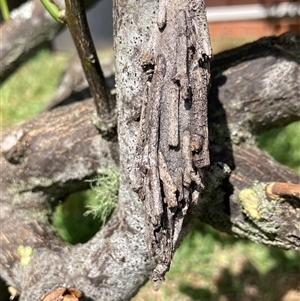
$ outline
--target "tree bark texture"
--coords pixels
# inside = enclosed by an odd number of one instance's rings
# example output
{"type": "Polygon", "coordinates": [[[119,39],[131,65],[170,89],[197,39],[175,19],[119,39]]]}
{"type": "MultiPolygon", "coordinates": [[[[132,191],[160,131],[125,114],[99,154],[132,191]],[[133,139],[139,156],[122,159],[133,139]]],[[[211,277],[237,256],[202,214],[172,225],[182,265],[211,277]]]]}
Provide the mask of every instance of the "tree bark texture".
{"type": "MultiPolygon", "coordinates": [[[[1,67],[0,72],[0,82],[2,82],[11,74],[39,48],[46,43],[51,41],[64,26],[60,23],[56,22],[46,10],[39,0],[28,1],[19,8],[12,12],[13,18],[3,23],[0,27],[1,34],[0,53],[0,63],[1,67]]],[[[65,8],[64,0],[56,0],[57,5],[62,8],[65,8]]],[[[90,0],[85,2],[89,6],[97,1],[90,0]]]]}
{"type": "MultiPolygon", "coordinates": [[[[113,158],[118,158],[117,144],[102,139],[92,121],[95,110],[92,100],[66,106],[39,115],[4,132],[1,141],[1,232],[1,276],[21,293],[21,300],[43,300],[43,296],[58,287],[75,288],[85,294],[81,300],[129,300],[148,279],[155,265],[154,259],[149,257],[145,237],[145,216],[143,204],[132,190],[129,177],[132,166],[139,126],[133,117],[139,112],[142,100],[142,84],[136,80],[142,77],[143,68],[133,68],[139,64],[135,40],[140,39],[141,43],[148,39],[146,24],[153,20],[148,11],[153,11],[152,3],[121,2],[115,8],[115,14],[122,14],[122,5],[131,5],[138,8],[134,21],[115,18],[116,22],[128,24],[129,40],[122,39],[119,31],[116,43],[132,48],[131,52],[120,53],[116,66],[120,77],[118,82],[119,110],[123,110],[119,120],[119,134],[121,183],[118,207],[106,226],[87,243],[71,246],[60,240],[52,230],[48,222],[51,206],[71,192],[85,189],[88,183],[84,180],[93,178],[101,167],[119,163],[113,158]],[[137,33],[137,24],[144,24],[145,28],[137,33]]],[[[299,175],[278,163],[256,147],[254,135],[260,127],[271,128],[300,119],[299,86],[295,76],[299,76],[299,38],[286,35],[278,38],[268,38],[216,56],[212,64],[212,85],[209,95],[209,130],[211,167],[206,168],[203,176],[205,188],[199,204],[190,208],[191,213],[221,230],[262,243],[293,249],[299,249],[300,243],[299,217],[300,213],[299,199],[283,197],[281,201],[267,199],[264,190],[267,183],[276,181],[299,183],[299,175]],[[280,85],[285,92],[282,97],[273,91],[280,85]],[[278,68],[286,72],[284,84],[282,78],[277,75],[278,68]],[[261,50],[253,57],[253,47],[261,50]],[[278,116],[278,107],[285,117],[278,116]],[[246,100],[252,111],[244,106],[246,100]],[[246,89],[247,85],[256,89],[246,89]]]]}
{"type": "MultiPolygon", "coordinates": [[[[146,215],[147,231],[147,243],[150,254],[156,257],[157,265],[151,277],[156,286],[159,287],[170,265],[188,208],[193,203],[197,203],[203,186],[201,178],[203,168],[209,164],[207,116],[207,94],[210,78],[209,69],[212,53],[207,26],[205,6],[203,1],[173,1],[168,3],[164,0],[160,0],[156,9],[157,13],[153,23],[150,28],[150,36],[145,45],[137,44],[142,52],[135,54],[143,71],[140,90],[143,94],[139,95],[142,100],[140,114],[127,121],[128,126],[135,128],[134,123],[139,122],[139,129],[136,150],[133,155],[135,162],[131,168],[131,176],[132,186],[144,203],[146,215]]],[[[123,23],[124,29],[120,26],[116,31],[116,35],[127,28],[127,24],[123,23]]],[[[123,43],[120,49],[116,47],[117,53],[126,51],[123,43]]],[[[137,13],[125,8],[130,17],[137,13]]],[[[121,115],[128,107],[124,107],[120,112],[121,115]]]]}

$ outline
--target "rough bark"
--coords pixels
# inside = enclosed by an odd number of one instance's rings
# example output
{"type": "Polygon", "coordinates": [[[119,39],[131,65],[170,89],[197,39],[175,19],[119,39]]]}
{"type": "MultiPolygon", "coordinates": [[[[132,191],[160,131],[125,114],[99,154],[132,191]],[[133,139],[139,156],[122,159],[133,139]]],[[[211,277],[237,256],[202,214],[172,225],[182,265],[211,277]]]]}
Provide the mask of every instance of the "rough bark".
{"type": "Polygon", "coordinates": [[[231,138],[237,143],[239,139],[238,135],[245,135],[245,130],[254,134],[258,134],[271,128],[283,126],[300,118],[299,111],[300,86],[295,84],[300,82],[300,72],[299,68],[300,60],[300,36],[295,34],[287,33],[277,37],[267,37],[240,47],[233,51],[229,50],[216,56],[211,65],[213,82],[212,85],[213,89],[210,94],[214,93],[214,100],[219,99],[226,111],[226,117],[228,121],[228,125],[233,133],[238,133],[231,138]],[[273,107],[276,114],[269,113],[269,107],[273,107]],[[262,101],[266,110],[259,110],[262,101]]]}
{"type": "MultiPolygon", "coordinates": [[[[157,265],[151,277],[157,288],[164,279],[164,275],[169,269],[186,214],[191,203],[197,203],[203,187],[201,177],[203,167],[209,165],[207,115],[207,94],[210,77],[209,69],[212,53],[208,31],[206,25],[206,13],[203,1],[194,2],[189,0],[168,2],[160,0],[158,4],[156,20],[150,29],[151,35],[146,45],[140,44],[141,52],[137,57],[143,70],[143,75],[140,82],[142,93],[141,113],[127,122],[127,126],[135,128],[134,123],[139,122],[139,130],[136,149],[134,154],[135,162],[132,167],[131,176],[132,186],[144,203],[146,215],[147,231],[147,244],[150,254],[156,258],[157,265]]],[[[123,22],[124,30],[121,25],[116,31],[117,36],[120,31],[126,30],[127,24],[123,22]]],[[[117,51],[125,52],[124,44],[117,51]]],[[[134,12],[127,10],[128,14],[134,16],[134,12]]],[[[124,106],[121,114],[128,109],[124,106]]]]}
{"type": "MultiPolygon", "coordinates": [[[[2,82],[19,67],[21,63],[28,59],[36,50],[52,40],[63,26],[62,24],[55,21],[45,9],[39,0],[33,0],[27,2],[12,12],[12,18],[4,23],[0,26],[1,35],[0,52],[0,63],[1,67],[0,72],[0,82],[2,82]]],[[[60,7],[64,8],[64,0],[57,0],[56,2],[60,7]]],[[[90,0],[85,2],[87,6],[89,6],[97,1],[90,0]]]]}
{"type": "MultiPolygon", "coordinates": [[[[63,199],[67,194],[87,187],[85,180],[95,176],[100,167],[115,164],[113,158],[118,158],[117,144],[102,140],[92,121],[95,110],[92,99],[84,102],[67,106],[42,114],[3,133],[1,164],[1,241],[2,251],[0,259],[2,277],[22,294],[21,300],[40,300],[44,294],[56,287],[73,287],[83,292],[86,300],[129,300],[147,280],[155,265],[153,259],[149,258],[145,240],[145,223],[143,205],[132,191],[128,176],[133,162],[134,140],[137,136],[138,124],[134,129],[121,127],[119,131],[121,183],[118,207],[106,227],[84,245],[70,246],[59,239],[49,226],[48,220],[52,205],[59,199],[63,199]]],[[[242,50],[251,50],[255,44],[242,47],[216,57],[214,63],[227,55],[223,64],[212,65],[213,80],[209,98],[209,117],[211,166],[204,173],[205,189],[199,206],[191,208],[192,213],[219,229],[258,242],[293,249],[299,249],[300,243],[299,221],[300,205],[296,198],[285,198],[286,202],[267,200],[264,191],[265,183],[279,181],[299,183],[299,175],[276,162],[255,146],[255,140],[249,130],[256,131],[255,123],[261,124],[261,118],[266,112],[265,100],[269,102],[265,128],[273,127],[299,118],[300,108],[298,94],[293,92],[298,88],[297,80],[292,80],[299,70],[297,59],[299,44],[292,57],[284,55],[291,48],[282,37],[261,40],[256,43],[258,48],[261,43],[268,48],[269,56],[249,59],[242,50]],[[256,87],[269,77],[273,87],[277,87],[283,82],[279,76],[270,77],[283,64],[288,71],[285,84],[286,97],[277,98],[272,89],[260,89],[250,97],[250,89],[242,89],[247,85],[256,87]],[[249,96],[249,103],[255,103],[255,114],[240,114],[244,98],[249,96]],[[278,113],[279,107],[285,110],[286,118],[282,120],[278,113]],[[231,91],[230,97],[222,97],[222,91],[231,91]],[[269,65],[270,56],[276,58],[273,65],[269,65]],[[242,197],[240,192],[250,187],[242,197]],[[232,100],[236,100],[234,106],[229,106],[232,100]],[[234,123],[239,126],[239,131],[234,127],[234,123]],[[275,53],[281,47],[280,55],[275,53]],[[252,67],[259,62],[257,69],[252,67]],[[253,75],[249,82],[248,74],[253,75]],[[220,81],[226,74],[226,80],[220,81]],[[243,75],[239,70],[243,67],[243,75]]],[[[125,105],[131,108],[131,112],[125,111],[119,120],[124,126],[136,111],[135,103],[128,93],[138,92],[138,86],[133,91],[128,82],[119,93],[124,96],[125,105]]],[[[119,60],[119,68],[125,68],[119,60]]]]}

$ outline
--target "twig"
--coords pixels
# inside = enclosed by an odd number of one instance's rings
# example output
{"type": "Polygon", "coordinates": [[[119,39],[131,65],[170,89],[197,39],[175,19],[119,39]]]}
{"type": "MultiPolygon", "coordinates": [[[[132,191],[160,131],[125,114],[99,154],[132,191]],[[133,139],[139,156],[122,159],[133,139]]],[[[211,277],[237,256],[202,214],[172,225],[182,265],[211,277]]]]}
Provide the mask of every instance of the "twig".
{"type": "Polygon", "coordinates": [[[9,10],[8,8],[7,1],[5,0],[0,0],[0,9],[2,13],[3,18],[4,20],[8,20],[10,16],[9,10]]]}
{"type": "Polygon", "coordinates": [[[68,26],[74,42],[84,70],[90,89],[92,95],[96,106],[97,114],[100,119],[100,128],[101,132],[111,132],[113,126],[115,117],[113,105],[109,90],[106,85],[105,79],[102,71],[88,25],[85,11],[84,0],[65,0],[66,6],[65,14],[68,26]]]}
{"type": "Polygon", "coordinates": [[[66,24],[65,15],[65,10],[60,8],[54,1],[46,0],[41,0],[41,2],[52,17],[58,22],[64,24],[66,24]]]}
{"type": "Polygon", "coordinates": [[[269,198],[274,199],[279,198],[282,196],[288,196],[300,198],[300,184],[296,184],[279,182],[273,182],[266,186],[266,194],[269,198]]]}

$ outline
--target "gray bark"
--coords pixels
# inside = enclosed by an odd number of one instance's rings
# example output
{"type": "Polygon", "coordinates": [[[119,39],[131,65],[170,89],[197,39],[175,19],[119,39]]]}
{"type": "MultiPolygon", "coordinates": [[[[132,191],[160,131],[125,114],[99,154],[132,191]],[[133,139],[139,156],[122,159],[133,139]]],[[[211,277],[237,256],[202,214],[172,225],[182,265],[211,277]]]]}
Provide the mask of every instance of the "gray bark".
{"type": "MultiPolygon", "coordinates": [[[[139,122],[139,130],[135,150],[131,157],[135,160],[131,168],[130,178],[132,182],[132,186],[144,203],[146,215],[147,231],[147,244],[150,254],[156,257],[157,265],[150,279],[159,287],[164,278],[164,274],[168,271],[189,206],[193,203],[197,203],[203,187],[201,177],[203,168],[209,164],[207,116],[207,97],[210,78],[209,67],[212,53],[208,31],[206,25],[206,13],[203,1],[176,1],[168,2],[160,0],[157,10],[157,14],[151,27],[151,35],[146,45],[140,44],[141,53],[136,52],[136,59],[131,63],[135,65],[139,63],[143,70],[143,75],[139,82],[141,95],[137,95],[142,101],[140,114],[132,116],[126,124],[131,130],[137,127],[135,123],[139,122]]],[[[127,24],[123,23],[123,27],[117,28],[117,35],[127,30],[127,24]]],[[[116,52],[125,52],[124,43],[120,49],[117,43],[116,52]]],[[[134,16],[135,12],[125,8],[123,10],[134,16]]],[[[124,106],[119,115],[129,108],[124,106]]],[[[122,75],[118,75],[117,80],[122,79],[122,75]]],[[[133,75],[129,80],[136,80],[133,75]]]]}
{"type": "MultiPolygon", "coordinates": [[[[45,294],[57,287],[72,287],[84,293],[82,300],[129,300],[148,279],[155,265],[154,259],[149,257],[145,239],[145,222],[143,204],[132,190],[129,179],[135,152],[138,124],[132,116],[138,116],[143,93],[141,80],[143,71],[139,64],[139,43],[143,44],[149,39],[150,33],[148,26],[154,17],[148,13],[156,10],[154,1],[117,1],[114,8],[117,33],[115,42],[117,51],[116,71],[118,75],[119,145],[121,180],[118,206],[107,225],[88,242],[81,245],[71,246],[60,240],[49,227],[48,216],[51,211],[51,205],[71,192],[87,188],[85,180],[94,177],[101,166],[115,164],[117,144],[102,139],[92,121],[95,110],[92,100],[46,112],[5,132],[1,141],[2,151],[1,162],[1,241],[2,251],[0,259],[2,277],[21,293],[21,300],[41,300],[45,294]],[[132,17],[122,13],[130,8],[136,11],[132,17]]],[[[299,119],[300,111],[298,84],[295,78],[299,73],[299,40],[293,36],[278,37],[256,42],[261,54],[253,57],[251,45],[224,54],[227,59],[222,61],[222,55],[215,58],[216,66],[212,65],[213,80],[209,99],[210,159],[212,164],[203,175],[205,187],[200,203],[190,208],[191,217],[197,216],[221,230],[259,242],[299,250],[300,242],[299,222],[300,208],[297,198],[285,198],[285,202],[266,200],[264,192],[265,181],[290,181],[299,184],[299,175],[274,161],[267,155],[256,148],[253,134],[261,127],[274,127],[299,119]],[[278,87],[283,81],[275,72],[281,65],[286,67],[285,97],[279,97],[270,89],[260,89],[260,87],[278,87]],[[254,114],[242,110],[244,99],[256,104],[254,114]],[[250,187],[258,198],[246,197],[241,200],[239,192],[250,187]],[[278,117],[278,108],[284,108],[285,118],[278,117]],[[245,86],[256,87],[253,95],[245,86]],[[269,102],[267,116],[265,100],[269,102]],[[265,123],[261,123],[262,116],[266,116],[265,123]],[[275,56],[274,64],[268,63],[275,56]],[[264,52],[265,47],[269,50],[268,55],[264,52]],[[289,43],[294,43],[292,51],[289,43]],[[254,181],[260,182],[252,187],[254,181]],[[271,217],[268,212],[274,213],[271,217]]]]}

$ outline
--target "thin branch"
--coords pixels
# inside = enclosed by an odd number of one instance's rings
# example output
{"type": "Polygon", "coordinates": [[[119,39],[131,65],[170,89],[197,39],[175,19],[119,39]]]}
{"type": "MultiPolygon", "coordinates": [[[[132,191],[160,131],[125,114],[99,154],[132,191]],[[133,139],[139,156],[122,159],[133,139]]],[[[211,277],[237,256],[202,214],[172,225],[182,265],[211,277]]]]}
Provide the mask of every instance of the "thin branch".
{"type": "Polygon", "coordinates": [[[104,127],[101,125],[102,132],[105,132],[113,126],[111,121],[115,119],[114,111],[110,93],[106,85],[105,79],[102,71],[88,25],[85,11],[84,0],[66,0],[66,12],[65,12],[67,23],[83,67],[84,72],[88,81],[91,93],[94,99],[98,116],[104,127]]]}
{"type": "Polygon", "coordinates": [[[60,23],[66,24],[65,15],[65,10],[60,8],[54,1],[46,0],[41,0],[41,2],[49,13],[54,19],[55,20],[60,23]]]}
{"type": "Polygon", "coordinates": [[[281,199],[282,196],[287,196],[300,198],[300,184],[287,183],[277,182],[273,182],[266,186],[266,195],[271,199],[281,199]]]}
{"type": "Polygon", "coordinates": [[[8,20],[10,16],[9,10],[8,8],[7,1],[5,0],[0,0],[0,9],[2,13],[3,18],[4,20],[8,20]]]}

